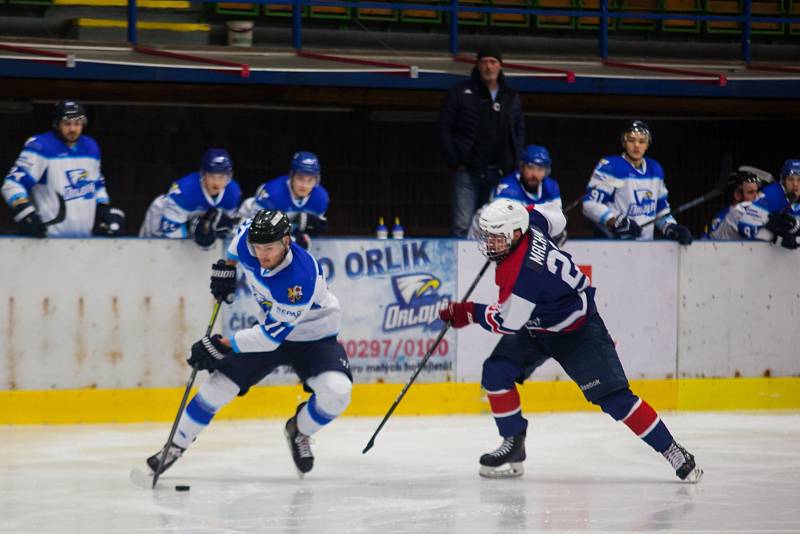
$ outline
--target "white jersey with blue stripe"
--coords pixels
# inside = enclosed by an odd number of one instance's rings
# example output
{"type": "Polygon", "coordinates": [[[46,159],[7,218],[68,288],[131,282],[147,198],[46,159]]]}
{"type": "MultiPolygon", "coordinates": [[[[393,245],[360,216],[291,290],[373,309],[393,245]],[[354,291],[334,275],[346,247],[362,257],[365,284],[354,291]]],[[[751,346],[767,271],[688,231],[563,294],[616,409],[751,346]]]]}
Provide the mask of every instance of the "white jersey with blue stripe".
{"type": "Polygon", "coordinates": [[[786,213],[800,219],[800,202],[789,203],[783,185],[774,181],[762,190],[763,196],[746,208],[744,214],[738,222],[738,231],[740,236],[749,240],[759,239],[770,240],[773,236],[764,226],[769,221],[769,214],[786,213]]]}
{"type": "Polygon", "coordinates": [[[521,202],[527,206],[532,205],[540,206],[551,203],[559,208],[562,208],[562,202],[559,187],[557,181],[550,177],[546,177],[539,185],[536,192],[531,192],[526,189],[521,182],[520,172],[517,172],[502,179],[496,187],[493,194],[493,198],[507,198],[521,202]]]}
{"type": "Polygon", "coordinates": [[[239,211],[239,216],[243,218],[252,218],[260,209],[273,209],[283,211],[293,223],[298,219],[300,213],[309,213],[319,217],[324,217],[329,205],[329,195],[326,189],[320,184],[316,185],[305,198],[298,198],[292,193],[289,176],[285,175],[265,183],[258,187],[254,196],[245,200],[239,211]]]}
{"type": "Polygon", "coordinates": [[[68,146],[56,132],[51,131],[28,138],[17,160],[2,183],[2,195],[11,208],[23,202],[32,201],[43,221],[51,220],[57,216],[59,209],[58,195],[62,196],[66,204],[66,217],[63,222],[49,226],[47,232],[48,237],[88,237],[92,235],[97,204],[109,202],[101,167],[101,157],[99,147],[93,139],[83,134],[72,147],[68,146]]]}
{"type": "MultiPolygon", "coordinates": [[[[664,180],[664,174],[661,166],[655,159],[643,158],[641,168],[636,168],[622,156],[607,156],[598,163],[589,181],[583,203],[583,213],[590,220],[605,234],[611,236],[606,224],[607,219],[625,216],[642,225],[669,212],[668,192],[664,180]]],[[[653,224],[642,228],[641,240],[652,240],[654,235],[653,224]]],[[[670,214],[656,221],[655,226],[661,229],[666,225],[677,222],[670,214]]]]}
{"type": "Polygon", "coordinates": [[[230,339],[235,352],[268,352],[277,349],[283,341],[312,341],[338,335],[341,321],[341,309],[338,299],[329,289],[321,267],[312,255],[293,242],[283,261],[272,270],[263,269],[248,242],[247,237],[252,220],[247,220],[240,227],[227,249],[227,258],[238,262],[243,269],[254,296],[266,317],[264,323],[236,332],[230,339]]]}
{"type": "Polygon", "coordinates": [[[235,180],[231,179],[222,192],[215,197],[210,196],[202,184],[202,178],[199,172],[189,174],[174,182],[167,194],[158,196],[151,204],[146,214],[144,222],[140,230],[140,237],[162,237],[179,239],[188,237],[188,223],[191,219],[201,216],[211,209],[220,209],[227,215],[232,217],[236,215],[241,197],[241,190],[239,185],[235,180]]]}

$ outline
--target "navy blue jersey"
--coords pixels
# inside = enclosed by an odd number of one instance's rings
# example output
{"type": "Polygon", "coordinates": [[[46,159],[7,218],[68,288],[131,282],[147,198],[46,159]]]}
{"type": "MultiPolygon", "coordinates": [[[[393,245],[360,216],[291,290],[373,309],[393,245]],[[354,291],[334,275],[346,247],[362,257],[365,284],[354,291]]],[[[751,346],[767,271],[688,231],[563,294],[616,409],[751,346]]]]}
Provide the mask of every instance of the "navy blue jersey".
{"type": "Polygon", "coordinates": [[[545,204],[552,203],[560,208],[562,205],[558,183],[553,178],[547,177],[540,183],[536,193],[529,192],[523,185],[520,180],[520,173],[518,172],[503,178],[496,187],[494,193],[494,198],[507,198],[519,201],[527,206],[534,204],[538,206],[545,204]]]}
{"type": "Polygon", "coordinates": [[[577,268],[569,254],[560,250],[548,237],[549,225],[547,219],[536,211],[531,211],[529,230],[508,257],[497,265],[495,280],[499,288],[499,297],[496,304],[490,305],[475,304],[476,321],[488,331],[503,334],[512,334],[524,328],[538,334],[569,332],[583,325],[588,315],[596,309],[593,298],[594,292],[587,277],[577,268]]]}

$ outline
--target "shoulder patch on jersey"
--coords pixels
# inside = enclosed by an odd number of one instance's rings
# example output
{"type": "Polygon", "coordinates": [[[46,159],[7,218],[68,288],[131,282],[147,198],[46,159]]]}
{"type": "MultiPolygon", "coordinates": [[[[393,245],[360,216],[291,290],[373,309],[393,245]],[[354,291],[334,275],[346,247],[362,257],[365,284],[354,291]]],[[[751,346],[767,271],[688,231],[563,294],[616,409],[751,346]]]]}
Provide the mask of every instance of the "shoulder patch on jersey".
{"type": "Polygon", "coordinates": [[[301,300],[303,296],[302,287],[298,285],[287,288],[287,297],[290,303],[294,304],[301,300]]]}

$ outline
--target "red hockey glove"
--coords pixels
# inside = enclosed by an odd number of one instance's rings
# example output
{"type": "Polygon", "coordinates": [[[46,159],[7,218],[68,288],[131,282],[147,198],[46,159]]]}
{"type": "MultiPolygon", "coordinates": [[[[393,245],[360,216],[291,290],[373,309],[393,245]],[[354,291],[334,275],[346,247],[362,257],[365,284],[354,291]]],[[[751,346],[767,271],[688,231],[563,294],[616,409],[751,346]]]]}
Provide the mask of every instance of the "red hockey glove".
{"type": "Polygon", "coordinates": [[[439,316],[443,321],[450,322],[454,328],[462,328],[474,322],[474,302],[451,302],[448,307],[439,311],[439,316]]]}

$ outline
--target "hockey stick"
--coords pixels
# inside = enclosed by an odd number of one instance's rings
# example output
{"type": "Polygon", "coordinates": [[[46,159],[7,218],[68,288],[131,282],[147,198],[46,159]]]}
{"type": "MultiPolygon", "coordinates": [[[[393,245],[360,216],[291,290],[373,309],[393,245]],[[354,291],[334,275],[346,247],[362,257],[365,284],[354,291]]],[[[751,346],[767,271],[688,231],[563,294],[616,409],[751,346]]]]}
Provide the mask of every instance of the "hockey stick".
{"type": "Polygon", "coordinates": [[[644,223],[639,227],[643,228],[646,227],[668,216],[679,214],[721,194],[730,183],[730,176],[732,165],[732,158],[730,153],[725,153],[722,160],[720,175],[713,189],[703,195],[692,200],[664,214],[644,223]]]}
{"type": "Polygon", "coordinates": [[[56,193],[59,203],[59,208],[56,216],[52,219],[48,221],[44,221],[42,224],[46,227],[61,223],[65,220],[66,214],[66,209],[64,197],[60,194],[56,193]]]}
{"type": "MultiPolygon", "coordinates": [[[[565,215],[576,207],[583,202],[586,197],[586,193],[582,195],[562,209],[562,211],[565,215]]],[[[608,185],[609,185],[615,189],[618,189],[624,185],[624,181],[617,178],[609,177],[603,182],[608,185]]]]}
{"type": "MultiPolygon", "coordinates": [[[[152,489],[155,489],[158,480],[163,469],[167,454],[166,453],[170,446],[176,432],[179,421],[185,407],[187,399],[196,377],[198,369],[194,366],[192,372],[187,382],[180,405],[179,409],[175,418],[167,441],[163,449],[158,468],[153,476],[152,489]]],[[[220,308],[221,300],[216,300],[212,313],[205,335],[205,337],[210,336],[218,315],[220,308]]]]}
{"type": "MultiPolygon", "coordinates": [[[[361,454],[366,454],[374,445],[375,439],[387,421],[401,401],[433,353],[451,325],[448,321],[444,326],[412,375],[392,405],[375,431],[361,454]]],[[[469,297],[488,268],[491,262],[487,260],[461,301],[466,301],[469,297]]]]}

